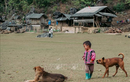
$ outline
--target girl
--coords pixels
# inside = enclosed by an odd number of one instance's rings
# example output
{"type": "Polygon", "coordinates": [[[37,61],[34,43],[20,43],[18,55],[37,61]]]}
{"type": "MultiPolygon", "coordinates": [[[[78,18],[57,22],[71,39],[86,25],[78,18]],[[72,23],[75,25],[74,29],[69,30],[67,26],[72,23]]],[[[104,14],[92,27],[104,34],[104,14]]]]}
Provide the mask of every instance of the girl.
{"type": "Polygon", "coordinates": [[[94,50],[92,49],[91,48],[91,42],[89,41],[85,41],[83,44],[83,45],[85,49],[85,51],[83,57],[82,57],[85,62],[85,69],[86,75],[86,79],[90,79],[92,76],[92,74],[94,70],[94,62],[96,55],[94,50]]]}

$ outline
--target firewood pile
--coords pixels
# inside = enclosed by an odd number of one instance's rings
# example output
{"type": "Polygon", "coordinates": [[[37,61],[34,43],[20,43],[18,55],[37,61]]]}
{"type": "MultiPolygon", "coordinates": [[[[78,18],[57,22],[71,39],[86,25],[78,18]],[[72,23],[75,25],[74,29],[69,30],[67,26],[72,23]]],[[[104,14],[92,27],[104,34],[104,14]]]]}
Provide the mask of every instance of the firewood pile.
{"type": "Polygon", "coordinates": [[[122,33],[122,30],[118,28],[110,28],[106,31],[104,32],[106,33],[122,33]]]}
{"type": "Polygon", "coordinates": [[[18,29],[17,31],[8,30],[6,29],[4,30],[0,29],[0,34],[5,34],[14,33],[12,32],[17,33],[24,33],[25,31],[25,30],[21,28],[22,29],[18,29]]]}
{"type": "Polygon", "coordinates": [[[12,32],[8,30],[7,30],[2,30],[1,29],[0,34],[8,34],[12,32]]]}

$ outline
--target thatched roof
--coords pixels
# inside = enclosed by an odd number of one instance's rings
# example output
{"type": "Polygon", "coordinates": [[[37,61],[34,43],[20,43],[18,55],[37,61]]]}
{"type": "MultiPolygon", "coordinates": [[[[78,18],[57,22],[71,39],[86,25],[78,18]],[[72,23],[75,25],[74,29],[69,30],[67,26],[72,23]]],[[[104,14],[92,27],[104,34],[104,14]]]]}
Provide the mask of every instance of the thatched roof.
{"type": "Polygon", "coordinates": [[[82,9],[70,17],[91,17],[95,15],[98,16],[105,16],[116,17],[116,14],[106,6],[96,6],[92,7],[86,7],[82,9]]]}
{"type": "Polygon", "coordinates": [[[42,17],[43,16],[45,16],[46,19],[46,15],[42,13],[41,14],[33,13],[31,14],[30,14],[25,18],[30,19],[38,19],[42,17]]]}

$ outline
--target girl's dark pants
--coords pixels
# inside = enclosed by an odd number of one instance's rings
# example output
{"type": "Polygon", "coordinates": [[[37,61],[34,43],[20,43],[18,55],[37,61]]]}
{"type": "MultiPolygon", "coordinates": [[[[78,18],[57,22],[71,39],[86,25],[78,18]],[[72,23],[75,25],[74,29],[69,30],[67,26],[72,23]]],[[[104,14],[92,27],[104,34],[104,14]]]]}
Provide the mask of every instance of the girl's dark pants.
{"type": "Polygon", "coordinates": [[[85,64],[85,72],[90,74],[92,77],[92,74],[94,70],[94,64],[85,64]]]}

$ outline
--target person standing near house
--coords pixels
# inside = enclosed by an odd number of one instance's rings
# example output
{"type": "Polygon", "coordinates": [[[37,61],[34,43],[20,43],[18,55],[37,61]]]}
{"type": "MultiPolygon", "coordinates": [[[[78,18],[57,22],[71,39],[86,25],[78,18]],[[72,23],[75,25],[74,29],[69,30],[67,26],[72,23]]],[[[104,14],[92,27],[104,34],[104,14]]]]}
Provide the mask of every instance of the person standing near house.
{"type": "Polygon", "coordinates": [[[91,48],[91,42],[89,41],[85,41],[83,44],[85,51],[83,57],[82,57],[85,62],[85,69],[86,75],[86,79],[91,79],[94,69],[94,61],[96,57],[95,51],[92,49],[91,48]]]}
{"type": "Polygon", "coordinates": [[[52,27],[50,27],[49,32],[49,37],[52,38],[53,38],[53,31],[52,27]]]}

